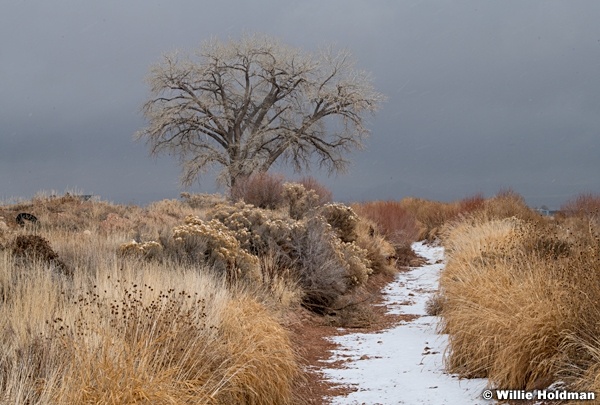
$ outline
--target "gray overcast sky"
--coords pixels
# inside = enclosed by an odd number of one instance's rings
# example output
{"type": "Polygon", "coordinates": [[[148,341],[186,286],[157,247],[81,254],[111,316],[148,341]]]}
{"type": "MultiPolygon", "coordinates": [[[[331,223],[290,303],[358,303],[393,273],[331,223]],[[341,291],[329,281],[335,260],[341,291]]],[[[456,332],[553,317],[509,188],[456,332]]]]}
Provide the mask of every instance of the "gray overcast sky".
{"type": "MultiPolygon", "coordinates": [[[[600,193],[600,2],[536,0],[470,1],[351,0],[257,1],[158,1],[4,0],[0,16],[0,199],[30,197],[39,191],[76,189],[115,202],[144,204],[153,200],[179,197],[179,169],[173,158],[149,158],[145,144],[134,142],[132,135],[146,124],[139,109],[149,94],[144,80],[150,66],[160,60],[162,54],[175,50],[194,51],[207,37],[238,38],[245,32],[258,32],[280,37],[283,41],[312,51],[327,43],[351,50],[361,67],[372,72],[376,88],[389,98],[369,124],[372,133],[365,151],[353,153],[350,173],[329,179],[321,173],[311,173],[332,189],[338,200],[398,199],[409,195],[448,201],[481,191],[488,196],[508,186],[525,196],[530,205],[555,207],[580,192],[600,193]]],[[[208,176],[190,191],[214,191],[214,178],[208,176]]]]}

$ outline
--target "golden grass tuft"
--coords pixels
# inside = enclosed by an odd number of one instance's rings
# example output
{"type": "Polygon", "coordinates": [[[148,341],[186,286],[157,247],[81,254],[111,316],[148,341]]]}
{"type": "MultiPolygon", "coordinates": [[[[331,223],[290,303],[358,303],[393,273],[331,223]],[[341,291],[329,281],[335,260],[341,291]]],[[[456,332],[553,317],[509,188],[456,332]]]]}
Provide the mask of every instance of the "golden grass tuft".
{"type": "Polygon", "coordinates": [[[436,239],[441,231],[443,225],[452,219],[456,217],[458,211],[455,204],[442,202],[432,201],[416,198],[406,198],[400,201],[400,207],[413,216],[417,223],[419,231],[417,239],[421,240],[425,239],[430,240],[436,239]]]}
{"type": "Polygon", "coordinates": [[[226,366],[223,378],[228,383],[216,395],[220,403],[235,404],[291,404],[293,399],[292,390],[293,382],[299,374],[299,369],[289,336],[282,326],[270,317],[269,313],[263,305],[248,297],[238,297],[229,301],[222,314],[222,321],[219,332],[229,359],[234,360],[226,366]]]}
{"type": "Polygon", "coordinates": [[[564,381],[575,387],[595,387],[590,375],[596,378],[596,341],[588,338],[600,333],[600,313],[598,305],[600,301],[600,244],[593,231],[575,238],[563,229],[563,224],[550,221],[544,222],[535,217],[529,221],[517,218],[491,219],[480,216],[456,223],[447,230],[444,239],[448,261],[440,279],[440,289],[443,299],[441,331],[450,334],[446,369],[465,377],[488,377],[492,386],[514,389],[541,389],[556,381],[564,381]]]}
{"type": "MultiPolygon", "coordinates": [[[[279,315],[257,300],[269,296],[229,286],[211,270],[154,261],[120,260],[117,255],[118,240],[107,241],[101,236],[97,236],[103,243],[95,246],[95,240],[82,240],[75,255],[90,255],[100,247],[106,260],[92,259],[86,269],[82,259],[71,279],[52,272],[42,260],[31,260],[26,268],[19,268],[10,251],[0,251],[0,390],[0,404],[30,403],[35,404],[186,404],[234,404],[291,403],[291,387],[300,374],[287,331],[279,322],[279,315]]],[[[271,287],[292,305],[294,291],[284,280],[271,281],[271,287]]],[[[49,238],[61,236],[50,231],[49,238]]],[[[269,297],[269,304],[278,299],[269,297]]],[[[59,246],[69,242],[61,239],[59,246]]]]}

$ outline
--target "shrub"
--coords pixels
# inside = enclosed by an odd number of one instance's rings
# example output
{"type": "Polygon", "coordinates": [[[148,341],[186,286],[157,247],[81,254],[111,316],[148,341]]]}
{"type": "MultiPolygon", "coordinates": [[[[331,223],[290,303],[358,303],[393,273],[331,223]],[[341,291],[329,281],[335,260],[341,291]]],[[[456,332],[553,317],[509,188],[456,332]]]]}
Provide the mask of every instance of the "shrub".
{"type": "Polygon", "coordinates": [[[25,260],[38,260],[44,263],[52,266],[65,273],[69,273],[71,272],[64,263],[60,260],[58,255],[52,248],[48,240],[38,235],[18,235],[12,242],[12,254],[16,257],[25,260]]]}
{"type": "Polygon", "coordinates": [[[222,204],[207,213],[207,217],[224,225],[239,242],[241,247],[259,257],[270,255],[276,256],[282,269],[292,269],[305,292],[304,305],[318,312],[322,312],[331,307],[337,298],[351,288],[364,283],[372,272],[368,251],[353,242],[356,237],[355,230],[357,218],[351,209],[342,205],[325,205],[322,210],[336,227],[332,227],[323,216],[312,214],[299,222],[279,213],[254,207],[240,202],[233,205],[222,204]]]}
{"type": "Polygon", "coordinates": [[[376,201],[368,203],[356,204],[354,206],[359,214],[367,218],[375,224],[377,231],[381,234],[399,250],[408,247],[419,238],[421,232],[416,222],[414,215],[410,213],[403,207],[402,203],[393,201],[376,201]]]}
{"type": "Polygon", "coordinates": [[[147,242],[139,243],[134,240],[133,241],[121,244],[118,251],[121,256],[128,257],[135,257],[147,259],[155,259],[161,257],[162,252],[163,248],[161,244],[155,241],[151,241],[147,242]]]}
{"type": "Polygon", "coordinates": [[[284,204],[284,199],[282,194],[284,190],[283,187],[284,179],[283,175],[273,175],[265,172],[252,175],[245,179],[239,179],[230,190],[232,201],[242,201],[260,208],[269,209],[276,209],[280,207],[284,204]]]}
{"type": "Polygon", "coordinates": [[[541,215],[540,215],[528,207],[523,197],[511,189],[500,190],[493,198],[491,198],[485,201],[483,214],[490,219],[499,219],[515,217],[524,220],[531,222],[536,222],[541,220],[541,215]]]}
{"type": "Polygon", "coordinates": [[[472,214],[475,212],[483,210],[485,206],[485,200],[484,195],[480,193],[462,199],[458,201],[458,215],[467,215],[472,214]]]}
{"type": "Polygon", "coordinates": [[[234,204],[219,204],[207,213],[207,218],[217,220],[226,226],[234,235],[241,245],[241,247],[258,256],[264,255],[271,251],[282,253],[288,250],[290,234],[294,227],[298,226],[297,221],[279,213],[255,207],[241,202],[234,204]]]}
{"type": "Polygon", "coordinates": [[[191,194],[183,191],[180,195],[184,202],[192,208],[196,208],[200,209],[213,207],[215,205],[227,202],[223,195],[219,194],[203,194],[205,193],[197,194],[191,194]]]}
{"type": "Polygon", "coordinates": [[[338,239],[331,226],[321,217],[316,216],[304,220],[300,227],[295,228],[291,235],[291,245],[290,258],[297,272],[302,286],[305,292],[304,305],[311,310],[318,313],[325,313],[331,309],[337,298],[348,291],[349,287],[347,280],[347,265],[343,261],[333,242],[338,239]]]}
{"type": "Polygon", "coordinates": [[[194,216],[188,216],[184,224],[173,229],[173,237],[175,241],[181,248],[184,256],[195,262],[206,263],[222,273],[226,274],[229,280],[235,280],[243,278],[250,280],[260,280],[260,275],[258,258],[243,249],[233,233],[224,225],[217,220],[204,221],[194,216]]]}
{"type": "Polygon", "coordinates": [[[434,293],[436,294],[432,294],[426,302],[425,307],[426,314],[430,316],[437,316],[441,315],[443,310],[444,304],[444,299],[442,295],[438,293],[434,293]]]}
{"type": "Polygon", "coordinates": [[[357,238],[356,228],[358,223],[359,218],[358,217],[351,207],[349,207],[343,204],[336,203],[334,204],[327,204],[321,207],[318,212],[333,228],[336,232],[338,237],[344,242],[349,243],[354,242],[357,238]]]}
{"type": "Polygon", "coordinates": [[[457,208],[455,204],[427,200],[415,198],[406,198],[400,201],[400,206],[413,216],[417,223],[417,227],[419,230],[418,240],[426,239],[432,241],[439,237],[444,225],[452,219],[456,218],[457,212],[457,208]]]}
{"type": "Polygon", "coordinates": [[[122,232],[126,232],[132,230],[132,223],[129,219],[115,213],[110,212],[112,213],[108,213],[105,219],[101,221],[99,226],[101,230],[105,233],[122,232]]]}
{"type": "Polygon", "coordinates": [[[141,213],[142,218],[148,213],[152,213],[158,216],[164,217],[168,217],[180,220],[184,218],[192,212],[192,211],[188,205],[190,205],[175,199],[163,199],[165,200],[156,201],[149,204],[146,208],[145,212],[141,213]]]}
{"type": "Polygon", "coordinates": [[[317,194],[318,198],[318,205],[322,205],[333,202],[333,195],[331,191],[322,184],[317,181],[314,177],[309,176],[303,177],[295,182],[300,184],[307,190],[312,190],[317,194]]]}
{"type": "Polygon", "coordinates": [[[335,248],[339,253],[342,263],[344,263],[346,268],[346,273],[345,277],[350,287],[360,286],[365,284],[369,275],[373,274],[372,264],[368,257],[368,253],[366,249],[363,249],[353,242],[346,242],[340,241],[335,248]]]}
{"type": "Polygon", "coordinates": [[[560,210],[564,215],[573,216],[579,216],[586,217],[595,216],[597,217],[600,212],[600,195],[596,195],[589,193],[585,193],[577,196],[563,204],[560,208],[560,210]]]}
{"type": "MultiPolygon", "coordinates": [[[[371,271],[375,274],[383,273],[391,276],[397,272],[396,265],[399,259],[396,248],[385,238],[374,231],[375,224],[363,218],[360,217],[356,228],[357,238],[355,243],[360,247],[366,251],[366,256],[369,261],[371,271]]],[[[409,247],[411,251],[413,250],[409,247]]]]}
{"type": "Polygon", "coordinates": [[[286,183],[283,185],[284,191],[283,195],[288,204],[290,217],[296,220],[300,220],[310,211],[319,206],[319,196],[315,191],[306,189],[303,185],[295,183],[286,183]]]}

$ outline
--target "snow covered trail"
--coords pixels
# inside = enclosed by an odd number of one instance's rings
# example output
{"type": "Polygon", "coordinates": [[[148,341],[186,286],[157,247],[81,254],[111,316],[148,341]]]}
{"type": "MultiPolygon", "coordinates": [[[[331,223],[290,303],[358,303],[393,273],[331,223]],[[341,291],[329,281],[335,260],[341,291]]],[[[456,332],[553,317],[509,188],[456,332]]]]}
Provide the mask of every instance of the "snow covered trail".
{"type": "Polygon", "coordinates": [[[414,321],[402,322],[391,329],[375,333],[353,333],[331,338],[333,342],[339,345],[339,349],[334,351],[327,363],[344,360],[344,368],[325,368],[321,370],[327,379],[336,384],[354,387],[358,390],[345,396],[330,398],[333,404],[378,404],[382,405],[401,404],[491,404],[480,397],[488,382],[484,379],[460,380],[455,376],[446,374],[443,368],[443,356],[447,341],[446,335],[436,335],[437,317],[426,315],[425,306],[427,299],[436,291],[440,271],[444,265],[444,247],[431,246],[418,242],[413,245],[413,250],[427,260],[427,264],[399,274],[396,279],[384,289],[385,303],[390,313],[419,315],[414,321]]]}

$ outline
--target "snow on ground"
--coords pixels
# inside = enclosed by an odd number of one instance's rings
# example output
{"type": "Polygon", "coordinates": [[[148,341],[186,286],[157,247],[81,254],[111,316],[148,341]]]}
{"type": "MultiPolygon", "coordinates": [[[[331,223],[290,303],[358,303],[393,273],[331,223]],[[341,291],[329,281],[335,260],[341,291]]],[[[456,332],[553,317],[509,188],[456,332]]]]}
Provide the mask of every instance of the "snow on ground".
{"type": "Polygon", "coordinates": [[[488,382],[483,379],[461,380],[444,372],[443,356],[447,341],[446,335],[435,334],[439,318],[425,315],[425,302],[437,288],[439,273],[443,267],[444,253],[443,247],[426,245],[420,242],[413,245],[414,252],[428,260],[427,264],[399,274],[395,281],[384,289],[385,303],[390,313],[420,315],[414,321],[400,323],[394,328],[376,333],[353,333],[331,338],[339,347],[326,362],[347,361],[339,368],[325,368],[321,370],[327,379],[336,384],[353,387],[358,390],[345,396],[330,398],[333,404],[391,404],[491,404],[480,397],[488,382]]]}

